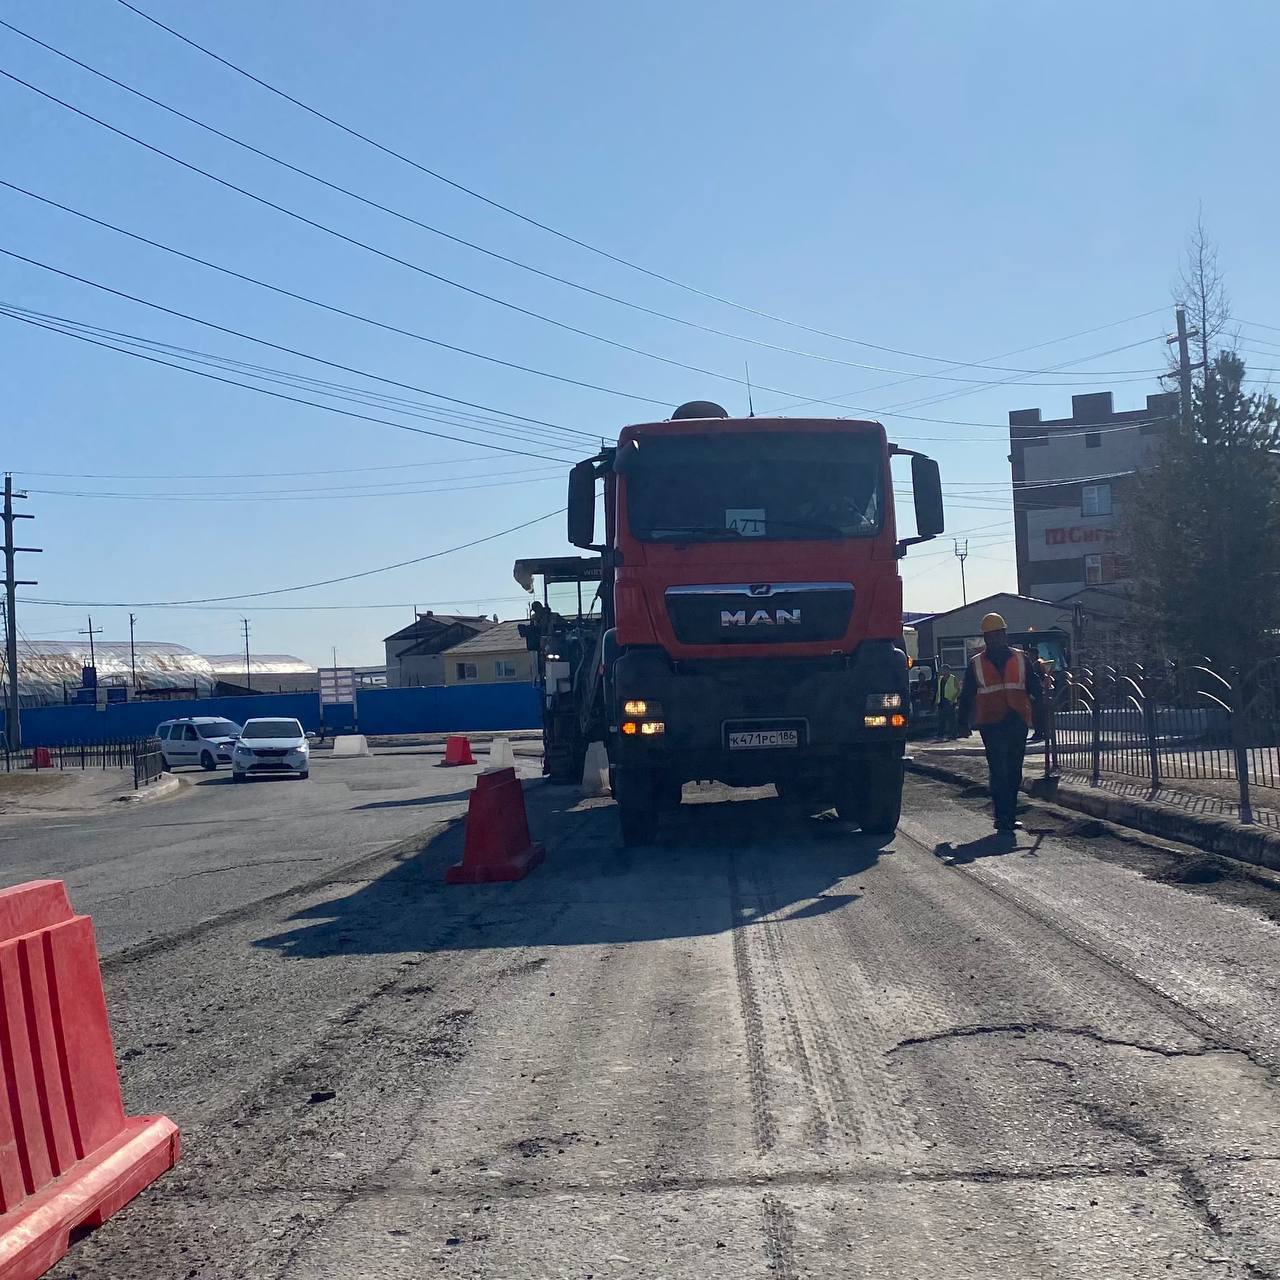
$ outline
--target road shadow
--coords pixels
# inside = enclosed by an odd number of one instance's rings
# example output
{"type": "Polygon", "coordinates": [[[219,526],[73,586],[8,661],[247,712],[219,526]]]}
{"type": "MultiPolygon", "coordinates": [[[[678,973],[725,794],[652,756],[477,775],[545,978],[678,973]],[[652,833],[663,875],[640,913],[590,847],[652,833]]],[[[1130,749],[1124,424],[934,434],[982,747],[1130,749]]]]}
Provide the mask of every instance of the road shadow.
{"type": "Polygon", "coordinates": [[[455,792],[412,797],[402,799],[371,802],[353,806],[352,811],[377,810],[411,807],[427,807],[467,800],[473,789],[467,788],[455,792]]]}
{"type": "Polygon", "coordinates": [[[1044,838],[1045,832],[1015,832],[993,832],[977,839],[959,844],[944,842],[935,846],[935,855],[953,866],[969,864],[982,858],[1004,856],[1015,853],[1028,857],[1036,857],[1044,838]],[[1033,837],[1029,843],[1025,838],[1029,833],[1033,837]]]}
{"type": "Polygon", "coordinates": [[[416,849],[400,854],[385,874],[347,894],[300,910],[283,930],[254,944],[300,959],[362,954],[614,944],[724,934],[756,917],[812,918],[853,906],[861,896],[848,881],[892,853],[891,838],[865,836],[846,824],[804,817],[774,797],[690,800],[664,819],[658,839],[650,845],[623,849],[618,838],[616,810],[609,800],[582,800],[574,789],[539,786],[525,792],[531,832],[546,845],[546,860],[526,879],[512,883],[449,886],[442,883],[445,869],[462,858],[463,821],[454,819],[416,849]]]}
{"type": "MultiPolygon", "coordinates": [[[[288,782],[308,781],[308,779],[299,779],[296,774],[283,772],[277,773],[265,773],[248,776],[241,785],[270,783],[277,784],[288,782]]],[[[227,786],[234,785],[233,773],[229,772],[209,772],[198,778],[187,778],[192,786],[227,786]]]]}

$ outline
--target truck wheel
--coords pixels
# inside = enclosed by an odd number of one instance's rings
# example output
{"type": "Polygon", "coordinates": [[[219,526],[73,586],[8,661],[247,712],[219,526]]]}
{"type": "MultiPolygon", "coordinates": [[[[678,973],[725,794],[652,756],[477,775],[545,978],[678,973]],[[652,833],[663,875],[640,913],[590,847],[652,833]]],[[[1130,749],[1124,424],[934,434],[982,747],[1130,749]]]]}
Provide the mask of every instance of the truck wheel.
{"type": "Polygon", "coordinates": [[[842,818],[856,822],[865,833],[872,835],[892,835],[896,830],[900,817],[904,777],[902,759],[898,754],[866,758],[862,763],[859,775],[846,784],[843,795],[837,805],[837,811],[842,818]]]}
{"type": "Polygon", "coordinates": [[[618,810],[623,846],[630,847],[651,843],[656,834],[658,821],[658,796],[653,777],[647,770],[631,768],[617,768],[614,781],[614,794],[618,810]]]}

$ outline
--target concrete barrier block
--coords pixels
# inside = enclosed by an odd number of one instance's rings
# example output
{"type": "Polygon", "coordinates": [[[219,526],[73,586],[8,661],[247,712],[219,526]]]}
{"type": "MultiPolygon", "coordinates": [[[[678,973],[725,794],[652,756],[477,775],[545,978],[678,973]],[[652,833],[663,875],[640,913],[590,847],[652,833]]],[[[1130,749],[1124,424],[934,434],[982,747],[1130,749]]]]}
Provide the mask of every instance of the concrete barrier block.
{"type": "Polygon", "coordinates": [[[583,775],[581,785],[582,793],[587,796],[601,796],[609,793],[609,780],[608,775],[609,763],[606,749],[602,742],[593,742],[589,746],[585,756],[583,775]]]}
{"type": "Polygon", "coordinates": [[[334,738],[333,756],[371,756],[372,754],[365,735],[340,735],[334,738]]]}

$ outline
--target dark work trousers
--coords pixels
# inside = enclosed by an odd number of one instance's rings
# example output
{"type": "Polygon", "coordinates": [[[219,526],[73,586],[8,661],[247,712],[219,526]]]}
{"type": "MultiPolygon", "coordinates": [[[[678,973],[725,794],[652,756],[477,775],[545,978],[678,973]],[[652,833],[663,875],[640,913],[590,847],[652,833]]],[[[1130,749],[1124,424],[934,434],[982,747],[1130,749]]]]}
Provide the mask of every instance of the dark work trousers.
{"type": "Polygon", "coordinates": [[[938,703],[938,738],[949,739],[956,737],[956,703],[944,699],[938,703]]]}
{"type": "Polygon", "coordinates": [[[1022,779],[1022,770],[1027,738],[1027,726],[1020,716],[1012,713],[1000,724],[979,727],[988,764],[996,828],[1011,828],[1016,818],[1018,796],[1022,779]]]}

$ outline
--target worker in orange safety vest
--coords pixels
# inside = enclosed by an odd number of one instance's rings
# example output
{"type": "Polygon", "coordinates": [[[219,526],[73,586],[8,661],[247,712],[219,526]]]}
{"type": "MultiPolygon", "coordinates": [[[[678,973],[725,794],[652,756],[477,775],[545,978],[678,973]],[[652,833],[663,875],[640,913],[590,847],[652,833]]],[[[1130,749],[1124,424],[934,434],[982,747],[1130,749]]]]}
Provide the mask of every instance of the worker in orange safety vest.
{"type": "Polygon", "coordinates": [[[1011,832],[1022,825],[1015,819],[1028,731],[1040,723],[1042,684],[1037,663],[1024,652],[1008,645],[1006,622],[1000,614],[988,613],[980,622],[985,647],[968,662],[958,705],[958,718],[962,734],[977,726],[982,737],[988,765],[996,831],[1011,832]]]}

